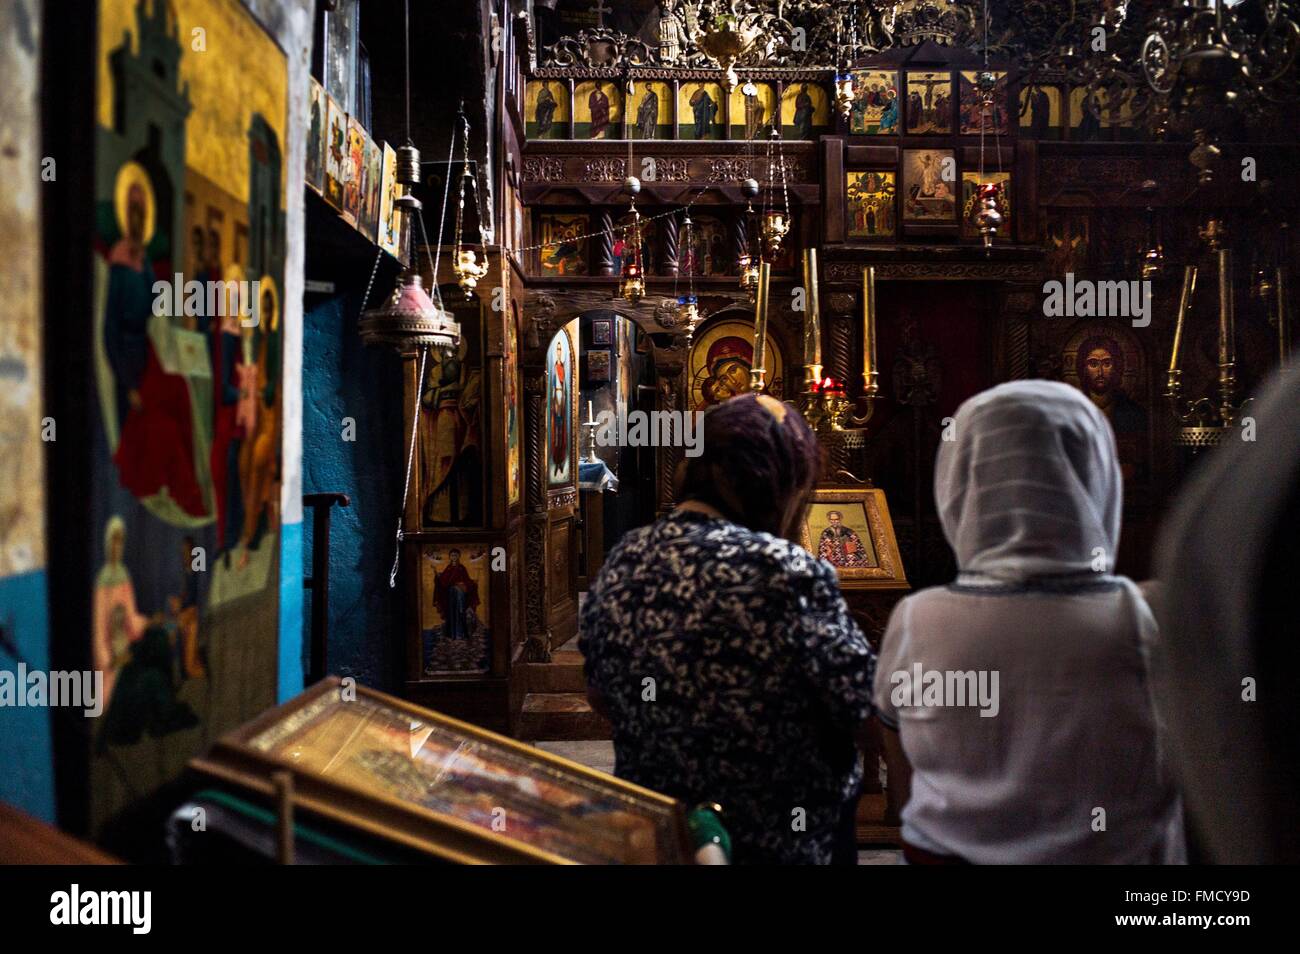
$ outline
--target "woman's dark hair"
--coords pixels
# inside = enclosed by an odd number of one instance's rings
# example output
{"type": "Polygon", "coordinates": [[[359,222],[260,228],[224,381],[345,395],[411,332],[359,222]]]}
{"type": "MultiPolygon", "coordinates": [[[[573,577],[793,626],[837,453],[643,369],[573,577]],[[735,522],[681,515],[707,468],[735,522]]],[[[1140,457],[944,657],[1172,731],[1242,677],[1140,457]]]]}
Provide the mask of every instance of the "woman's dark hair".
{"type": "Polygon", "coordinates": [[[798,411],[769,397],[746,394],[729,399],[705,412],[700,456],[685,459],[678,479],[677,500],[695,500],[715,508],[728,520],[752,529],[780,536],[790,533],[791,514],[802,514],[809,494],[821,474],[822,452],[816,437],[798,411]]]}

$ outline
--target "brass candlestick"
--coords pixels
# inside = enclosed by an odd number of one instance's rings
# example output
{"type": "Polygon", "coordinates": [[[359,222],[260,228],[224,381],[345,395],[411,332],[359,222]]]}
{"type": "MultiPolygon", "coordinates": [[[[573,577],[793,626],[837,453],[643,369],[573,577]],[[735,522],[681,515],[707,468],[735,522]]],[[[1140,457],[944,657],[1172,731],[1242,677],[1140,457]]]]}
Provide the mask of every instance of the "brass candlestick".
{"type": "Polygon", "coordinates": [[[804,392],[812,391],[821,379],[822,371],[820,329],[820,316],[816,249],[811,248],[804,251],[803,280],[805,292],[805,306],[803,328],[804,358],[804,392]]]}
{"type": "Polygon", "coordinates": [[[755,316],[755,338],[753,350],[753,364],[751,370],[751,392],[760,393],[765,389],[766,383],[765,359],[766,355],[766,332],[768,317],[768,299],[771,267],[769,262],[762,262],[759,267],[759,278],[756,301],[755,316]]]}

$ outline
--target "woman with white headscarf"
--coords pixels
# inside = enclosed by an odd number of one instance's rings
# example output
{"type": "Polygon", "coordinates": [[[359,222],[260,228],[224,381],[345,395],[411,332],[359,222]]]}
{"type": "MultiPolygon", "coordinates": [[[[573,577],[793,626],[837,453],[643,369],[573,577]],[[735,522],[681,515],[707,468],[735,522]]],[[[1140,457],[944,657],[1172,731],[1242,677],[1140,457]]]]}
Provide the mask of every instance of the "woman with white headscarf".
{"type": "Polygon", "coordinates": [[[891,767],[890,784],[901,790],[904,858],[917,863],[1155,863],[1183,861],[1180,807],[1161,762],[1144,661],[1156,634],[1152,614],[1134,583],[1111,573],[1119,537],[1122,485],[1113,434],[1102,413],[1079,391],[1058,382],[1024,381],[998,386],[965,402],[954,417],[951,439],[940,445],[934,491],[941,525],[958,558],[959,574],[954,584],[919,591],[896,606],[884,636],[875,679],[875,696],[891,767]]]}

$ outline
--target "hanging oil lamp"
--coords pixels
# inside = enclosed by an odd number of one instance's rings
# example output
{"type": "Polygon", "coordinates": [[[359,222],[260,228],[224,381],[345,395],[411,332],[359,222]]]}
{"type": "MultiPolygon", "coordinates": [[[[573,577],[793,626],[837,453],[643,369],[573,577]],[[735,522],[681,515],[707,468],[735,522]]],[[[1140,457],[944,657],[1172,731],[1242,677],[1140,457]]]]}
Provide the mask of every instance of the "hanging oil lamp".
{"type": "Polygon", "coordinates": [[[693,224],[688,212],[684,219],[683,226],[685,234],[684,243],[689,252],[687,259],[688,294],[678,296],[676,300],[675,317],[678,326],[684,326],[686,330],[686,343],[689,348],[693,338],[694,332],[700,320],[698,302],[693,283],[696,257],[694,247],[693,224]]]}
{"type": "Polygon", "coordinates": [[[774,127],[768,147],[768,164],[769,190],[775,190],[775,179],[773,173],[772,144],[774,140],[777,148],[777,162],[780,170],[782,194],[782,208],[765,208],[761,225],[761,235],[765,261],[772,262],[779,254],[783,240],[790,230],[790,220],[784,159],[777,129],[774,127]]]}
{"type": "Polygon", "coordinates": [[[994,237],[1002,225],[1004,220],[998,206],[999,184],[992,182],[983,182],[978,186],[977,193],[979,207],[975,221],[985,249],[991,248],[994,237]]]}
{"type": "Polygon", "coordinates": [[[637,304],[645,296],[645,283],[643,270],[639,211],[636,207],[636,197],[641,187],[640,181],[634,176],[629,176],[624,185],[631,194],[630,211],[632,222],[630,229],[630,238],[632,251],[631,260],[624,265],[620,287],[620,296],[630,304],[637,304]]]}
{"type": "Polygon", "coordinates": [[[768,260],[774,260],[779,254],[783,240],[790,230],[790,225],[786,213],[781,210],[770,210],[763,216],[762,236],[766,253],[768,260]]]}
{"type": "Polygon", "coordinates": [[[455,246],[453,252],[452,269],[463,292],[468,296],[473,293],[479,280],[487,276],[489,269],[488,257],[483,236],[481,211],[476,180],[470,170],[470,162],[468,150],[469,130],[468,123],[462,113],[463,136],[462,173],[460,179],[455,228],[455,246]],[[466,191],[472,192],[478,221],[480,251],[483,259],[479,261],[475,251],[463,244],[463,225],[466,191]]]}
{"type": "Polygon", "coordinates": [[[758,257],[752,253],[752,237],[756,229],[755,216],[751,201],[760,194],[760,186],[756,179],[748,178],[742,182],[742,192],[748,201],[744,216],[744,239],[743,246],[738,255],[738,270],[740,278],[740,286],[752,301],[756,295],[759,279],[759,268],[758,257]]]}

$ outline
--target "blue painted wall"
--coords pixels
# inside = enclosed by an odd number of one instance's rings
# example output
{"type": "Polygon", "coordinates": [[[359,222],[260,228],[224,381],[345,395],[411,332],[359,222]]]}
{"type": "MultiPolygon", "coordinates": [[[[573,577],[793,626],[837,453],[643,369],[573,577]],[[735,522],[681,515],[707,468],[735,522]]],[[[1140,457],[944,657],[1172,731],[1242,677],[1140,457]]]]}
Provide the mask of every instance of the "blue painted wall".
{"type": "MultiPolygon", "coordinates": [[[[0,707],[0,799],[51,823],[55,821],[52,745],[49,708],[0,707]]],[[[20,658],[16,658],[0,646],[0,669],[17,674],[19,663],[25,663],[29,670],[49,671],[49,651],[46,572],[41,570],[0,579],[0,621],[6,641],[12,641],[20,658]]]]}
{"type": "MultiPolygon", "coordinates": [[[[400,356],[392,349],[364,347],[356,331],[360,297],[343,294],[309,308],[304,317],[303,388],[303,493],[344,492],[352,499],[350,508],[334,508],[331,526],[331,548],[328,669],[333,674],[355,677],[360,683],[385,690],[396,689],[400,678],[398,645],[405,615],[405,569],[399,574],[397,590],[388,588],[405,468],[400,356]],[[355,441],[343,440],[344,421],[348,417],[355,419],[355,441]]],[[[303,525],[303,560],[310,573],[312,538],[312,513],[306,508],[303,525]]],[[[309,650],[310,594],[303,609],[303,655],[309,650]]]]}

